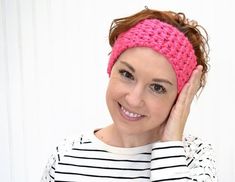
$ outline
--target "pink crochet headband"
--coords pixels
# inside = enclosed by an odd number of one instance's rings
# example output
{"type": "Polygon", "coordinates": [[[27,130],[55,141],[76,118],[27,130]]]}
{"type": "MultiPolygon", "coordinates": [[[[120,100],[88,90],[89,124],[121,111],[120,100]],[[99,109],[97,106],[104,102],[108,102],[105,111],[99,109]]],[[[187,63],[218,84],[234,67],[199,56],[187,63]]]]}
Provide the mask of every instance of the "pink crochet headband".
{"type": "Polygon", "coordinates": [[[186,36],[175,27],[171,25],[156,19],[145,19],[134,26],[127,31],[119,35],[114,45],[110,56],[107,70],[109,75],[110,75],[113,66],[116,61],[122,52],[129,48],[138,47],[148,47],[165,56],[168,60],[172,66],[176,74],[177,80],[178,94],[189,79],[191,75],[197,64],[197,59],[194,52],[192,45],[189,41],[186,36]]]}

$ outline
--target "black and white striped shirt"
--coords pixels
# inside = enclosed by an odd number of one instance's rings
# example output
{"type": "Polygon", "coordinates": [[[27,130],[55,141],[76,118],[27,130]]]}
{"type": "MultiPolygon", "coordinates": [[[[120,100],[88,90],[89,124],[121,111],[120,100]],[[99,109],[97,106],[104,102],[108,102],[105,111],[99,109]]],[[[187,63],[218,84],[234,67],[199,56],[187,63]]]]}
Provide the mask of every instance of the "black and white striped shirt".
{"type": "Polygon", "coordinates": [[[146,182],[153,181],[157,182],[170,181],[178,181],[183,182],[188,181],[209,182],[213,182],[217,181],[214,157],[213,156],[213,151],[210,145],[206,144],[196,137],[191,136],[185,137],[183,141],[158,142],[139,147],[127,148],[114,147],[106,144],[101,141],[95,136],[93,132],[82,135],[76,139],[66,139],[57,147],[55,152],[50,158],[43,174],[41,182],[131,182],[146,182]]]}

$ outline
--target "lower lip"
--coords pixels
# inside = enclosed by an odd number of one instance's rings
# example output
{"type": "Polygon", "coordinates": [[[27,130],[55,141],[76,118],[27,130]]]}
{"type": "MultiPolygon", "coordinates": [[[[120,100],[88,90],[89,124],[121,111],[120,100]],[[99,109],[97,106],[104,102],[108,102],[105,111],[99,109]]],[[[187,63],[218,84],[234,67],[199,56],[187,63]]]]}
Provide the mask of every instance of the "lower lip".
{"type": "Polygon", "coordinates": [[[125,114],[121,108],[122,107],[119,103],[119,109],[121,116],[125,119],[129,121],[137,121],[141,120],[144,116],[138,117],[131,117],[125,114]]]}

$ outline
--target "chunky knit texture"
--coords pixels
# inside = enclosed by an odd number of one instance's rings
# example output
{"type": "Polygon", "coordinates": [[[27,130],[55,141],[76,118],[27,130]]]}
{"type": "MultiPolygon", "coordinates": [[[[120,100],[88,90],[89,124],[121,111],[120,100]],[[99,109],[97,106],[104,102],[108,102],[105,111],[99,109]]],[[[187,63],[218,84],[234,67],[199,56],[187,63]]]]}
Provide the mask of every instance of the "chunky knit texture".
{"type": "Polygon", "coordinates": [[[131,28],[127,31],[119,35],[112,49],[109,61],[108,68],[108,74],[110,75],[112,68],[114,64],[118,58],[126,49],[136,47],[148,47],[165,56],[172,66],[176,74],[177,80],[178,93],[180,92],[185,84],[189,79],[191,75],[197,64],[197,62],[193,47],[186,36],[175,27],[171,25],[156,19],[145,19],[140,22],[131,28]]]}

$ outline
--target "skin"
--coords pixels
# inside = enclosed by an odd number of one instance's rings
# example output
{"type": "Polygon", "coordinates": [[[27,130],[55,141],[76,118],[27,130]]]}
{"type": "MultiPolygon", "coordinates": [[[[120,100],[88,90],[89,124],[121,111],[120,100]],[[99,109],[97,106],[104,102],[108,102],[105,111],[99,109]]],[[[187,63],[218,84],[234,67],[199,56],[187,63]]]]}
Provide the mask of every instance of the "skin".
{"type": "Polygon", "coordinates": [[[177,93],[177,82],[175,73],[171,65],[165,57],[149,48],[138,47],[129,49],[122,53],[113,67],[110,77],[109,83],[106,94],[106,102],[113,121],[114,123],[94,133],[98,138],[109,145],[121,147],[135,147],[145,145],[156,141],[160,141],[164,142],[169,141],[178,141],[182,139],[184,129],[190,110],[190,106],[194,97],[198,90],[202,71],[202,66],[197,67],[192,74],[190,79],[178,96],[177,93]],[[126,111],[136,114],[134,119],[125,114],[126,111]]]}

